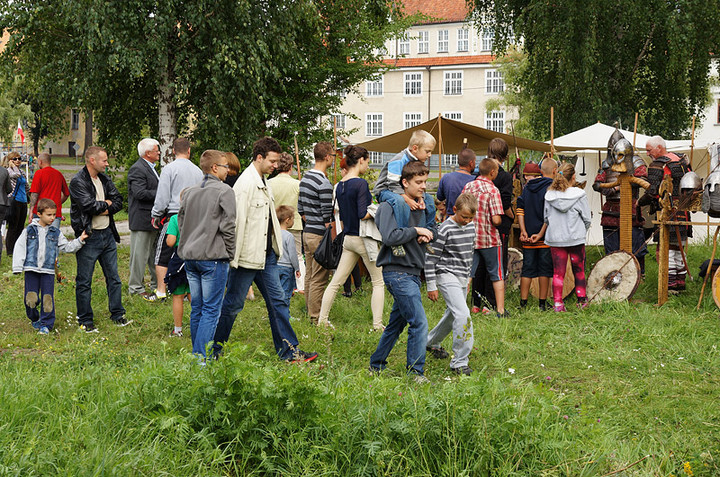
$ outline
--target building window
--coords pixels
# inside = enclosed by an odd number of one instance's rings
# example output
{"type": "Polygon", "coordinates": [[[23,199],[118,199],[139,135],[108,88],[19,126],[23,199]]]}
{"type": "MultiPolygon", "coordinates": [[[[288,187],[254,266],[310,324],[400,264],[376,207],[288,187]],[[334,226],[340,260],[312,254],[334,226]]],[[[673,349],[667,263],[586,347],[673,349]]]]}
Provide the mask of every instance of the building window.
{"type": "Polygon", "coordinates": [[[486,113],[486,129],[492,130],[496,132],[504,133],[504,111],[490,111],[486,113]]]}
{"type": "Polygon", "coordinates": [[[482,45],[481,51],[491,51],[493,47],[494,37],[494,32],[491,30],[482,30],[482,45]]]}
{"type": "Polygon", "coordinates": [[[456,154],[443,154],[443,165],[446,166],[457,166],[458,162],[458,155],[456,154]]]}
{"type": "Polygon", "coordinates": [[[404,34],[399,40],[398,45],[398,54],[401,56],[410,54],[410,41],[407,35],[408,34],[404,34]]]}
{"type": "Polygon", "coordinates": [[[380,165],[378,164],[383,164],[383,156],[381,152],[372,152],[372,150],[369,154],[370,163],[373,164],[380,165]]]}
{"type": "Polygon", "coordinates": [[[495,70],[486,70],[486,94],[493,94],[502,93],[504,90],[504,86],[503,75],[501,71],[495,70]]]}
{"type": "Polygon", "coordinates": [[[422,94],[422,80],[423,76],[422,72],[411,72],[407,73],[404,73],[404,96],[418,96],[422,94]]]}
{"type": "Polygon", "coordinates": [[[438,53],[448,52],[449,46],[449,30],[438,30],[438,44],[437,49],[438,53]]]}
{"type": "Polygon", "coordinates": [[[416,126],[422,123],[422,113],[418,112],[416,113],[404,113],[404,129],[408,129],[416,126]]]}
{"type": "Polygon", "coordinates": [[[462,95],[463,89],[463,71],[445,71],[444,74],[444,95],[462,95]]]}
{"type": "Polygon", "coordinates": [[[429,31],[420,31],[418,34],[418,54],[429,54],[429,31]]]}
{"type": "Polygon", "coordinates": [[[457,52],[467,52],[469,49],[469,29],[462,28],[457,30],[457,52]]]}
{"type": "Polygon", "coordinates": [[[346,127],[346,116],[343,114],[335,114],[331,116],[337,120],[335,122],[337,129],[345,129],[346,127]]]}
{"type": "Polygon", "coordinates": [[[366,113],[366,136],[383,136],[383,113],[366,113]]]}
{"type": "Polygon", "coordinates": [[[71,113],[71,129],[74,130],[78,130],[80,121],[79,116],[79,111],[72,108],[71,113]]]}
{"type": "Polygon", "coordinates": [[[453,120],[462,121],[463,119],[463,112],[454,111],[452,112],[443,112],[442,114],[445,118],[453,120]]]}
{"type": "Polygon", "coordinates": [[[384,81],[383,76],[379,76],[379,77],[373,80],[368,80],[366,83],[366,96],[371,97],[378,97],[383,96],[383,85],[384,81]]]}

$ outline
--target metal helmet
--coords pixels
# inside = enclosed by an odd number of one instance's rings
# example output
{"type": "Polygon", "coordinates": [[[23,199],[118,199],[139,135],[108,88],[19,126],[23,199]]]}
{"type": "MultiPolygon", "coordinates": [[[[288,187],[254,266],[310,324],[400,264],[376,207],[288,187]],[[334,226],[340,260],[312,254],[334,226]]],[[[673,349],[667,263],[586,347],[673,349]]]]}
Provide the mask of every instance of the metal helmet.
{"type": "Polygon", "coordinates": [[[602,163],[602,168],[607,169],[611,167],[613,163],[613,155],[612,153],[614,145],[621,139],[625,139],[623,135],[616,127],[614,131],[608,141],[607,152],[605,160],[602,163]]]}
{"type": "Polygon", "coordinates": [[[679,185],[681,190],[694,190],[698,189],[702,187],[702,181],[698,175],[694,171],[690,171],[685,173],[681,179],[679,185]]]}
{"type": "Polygon", "coordinates": [[[720,185],[720,171],[716,171],[711,173],[706,179],[704,183],[704,188],[708,189],[710,193],[714,193],[717,186],[720,185]]]}
{"type": "Polygon", "coordinates": [[[633,159],[634,153],[632,144],[626,139],[622,138],[615,143],[612,150],[612,169],[618,172],[626,172],[630,173],[634,170],[633,165],[633,159]]]}

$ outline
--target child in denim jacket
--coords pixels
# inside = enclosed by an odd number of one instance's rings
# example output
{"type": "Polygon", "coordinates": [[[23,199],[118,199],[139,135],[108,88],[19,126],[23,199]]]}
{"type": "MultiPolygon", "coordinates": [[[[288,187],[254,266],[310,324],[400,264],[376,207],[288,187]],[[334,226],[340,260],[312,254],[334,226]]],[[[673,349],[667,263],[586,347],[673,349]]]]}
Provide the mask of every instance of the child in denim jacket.
{"type": "Polygon", "coordinates": [[[57,207],[54,201],[45,198],[39,200],[37,207],[37,218],[33,219],[29,226],[23,230],[14,247],[13,260],[13,273],[25,272],[24,283],[24,292],[26,313],[33,327],[38,330],[38,334],[47,335],[53,328],[55,320],[54,293],[55,265],[59,250],[68,253],[74,253],[82,247],[88,235],[84,231],[76,240],[68,241],[58,228],[52,225],[56,217],[57,207]],[[38,312],[38,305],[42,306],[38,312]]]}

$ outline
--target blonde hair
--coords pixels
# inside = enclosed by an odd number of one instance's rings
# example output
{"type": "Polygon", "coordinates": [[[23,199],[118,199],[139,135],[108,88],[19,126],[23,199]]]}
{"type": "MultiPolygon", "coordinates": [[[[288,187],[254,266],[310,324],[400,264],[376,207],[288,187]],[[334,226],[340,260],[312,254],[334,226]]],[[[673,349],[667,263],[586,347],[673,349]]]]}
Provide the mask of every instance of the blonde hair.
{"type": "Polygon", "coordinates": [[[549,188],[550,190],[564,191],[573,186],[574,182],[573,179],[575,175],[575,168],[572,164],[568,163],[562,163],[559,167],[552,184],[549,188]]]}
{"type": "Polygon", "coordinates": [[[470,212],[474,215],[477,211],[478,204],[478,200],[473,194],[466,192],[459,194],[454,204],[455,210],[457,213],[461,210],[465,210],[470,212]]]}
{"type": "Polygon", "coordinates": [[[415,130],[412,134],[408,144],[408,148],[415,146],[421,147],[426,146],[431,146],[434,148],[436,144],[436,140],[431,134],[426,131],[422,130],[415,130]]]}

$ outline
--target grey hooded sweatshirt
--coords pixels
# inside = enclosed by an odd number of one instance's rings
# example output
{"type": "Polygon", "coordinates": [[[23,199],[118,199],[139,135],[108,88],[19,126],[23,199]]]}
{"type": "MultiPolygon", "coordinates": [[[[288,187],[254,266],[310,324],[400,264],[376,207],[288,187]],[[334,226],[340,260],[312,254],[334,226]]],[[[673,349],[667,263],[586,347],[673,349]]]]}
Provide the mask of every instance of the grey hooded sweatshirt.
{"type": "Polygon", "coordinates": [[[591,214],[587,195],[581,188],[571,187],[563,191],[548,189],[545,195],[544,222],[548,225],[544,240],[546,244],[552,247],[569,247],[584,244],[586,239],[586,235],[591,223],[591,214]]]}

